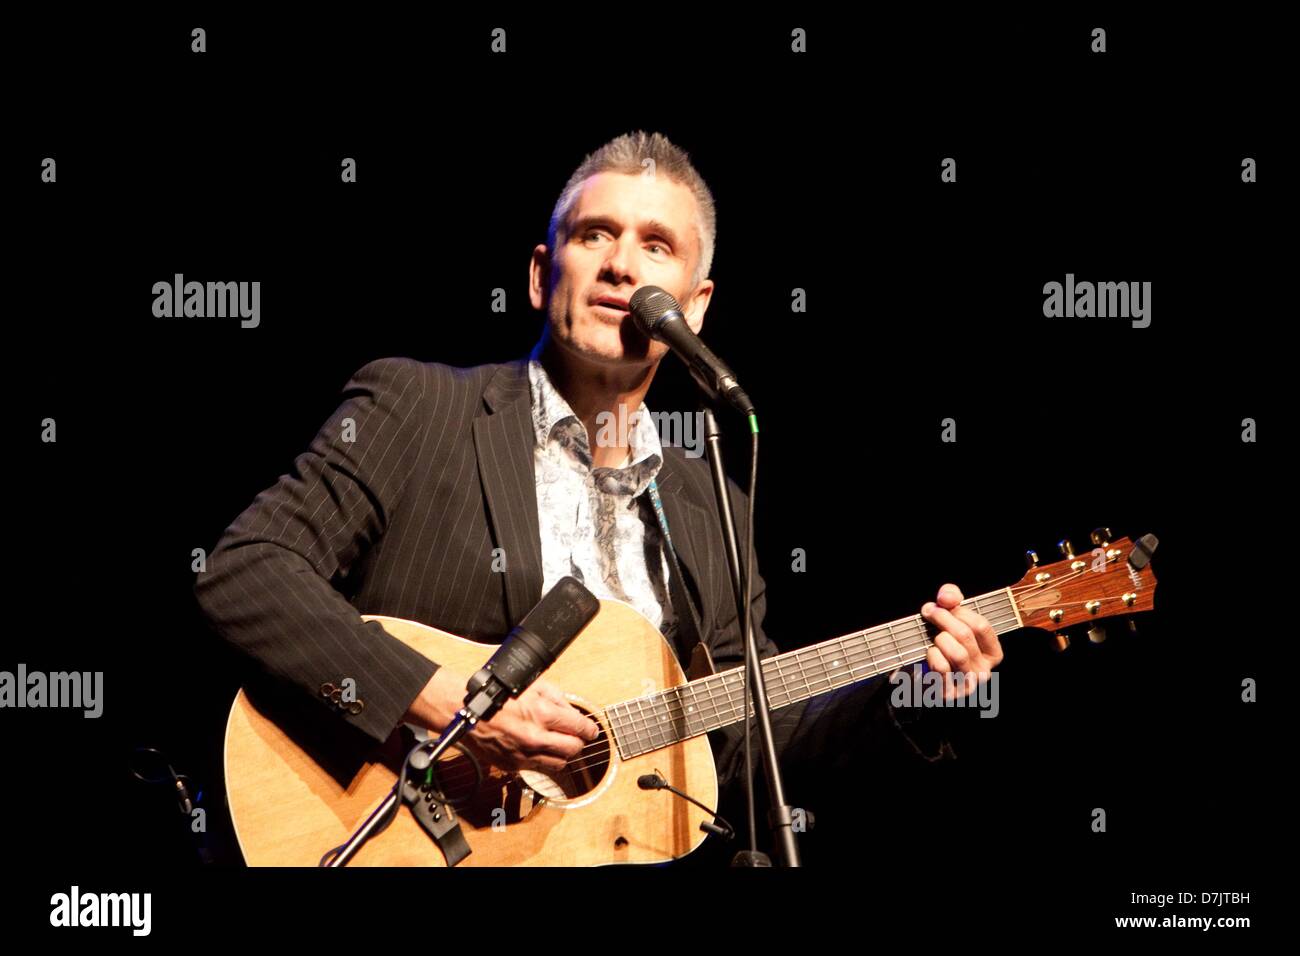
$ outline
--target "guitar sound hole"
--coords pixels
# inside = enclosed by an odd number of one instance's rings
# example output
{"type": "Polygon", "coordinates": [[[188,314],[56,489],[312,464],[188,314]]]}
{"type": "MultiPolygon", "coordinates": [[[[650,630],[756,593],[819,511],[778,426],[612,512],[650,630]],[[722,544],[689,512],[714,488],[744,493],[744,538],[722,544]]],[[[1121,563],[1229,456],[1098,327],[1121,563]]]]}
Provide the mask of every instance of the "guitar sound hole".
{"type": "Polygon", "coordinates": [[[490,827],[501,823],[510,824],[526,818],[541,804],[562,805],[566,802],[580,798],[596,789],[609,771],[612,740],[602,720],[576,701],[573,706],[600,726],[600,736],[569,762],[564,772],[546,773],[529,770],[511,773],[486,763],[480,763],[478,772],[465,752],[458,749],[448,753],[438,762],[436,777],[441,790],[457,810],[463,822],[475,828],[490,827]]]}
{"type": "Polygon", "coordinates": [[[530,788],[548,801],[572,800],[590,793],[600,784],[609,769],[612,741],[602,720],[588,709],[575,702],[574,707],[595,722],[601,730],[596,740],[587,744],[579,755],[568,762],[564,771],[557,773],[534,771],[521,771],[519,775],[530,788]]]}

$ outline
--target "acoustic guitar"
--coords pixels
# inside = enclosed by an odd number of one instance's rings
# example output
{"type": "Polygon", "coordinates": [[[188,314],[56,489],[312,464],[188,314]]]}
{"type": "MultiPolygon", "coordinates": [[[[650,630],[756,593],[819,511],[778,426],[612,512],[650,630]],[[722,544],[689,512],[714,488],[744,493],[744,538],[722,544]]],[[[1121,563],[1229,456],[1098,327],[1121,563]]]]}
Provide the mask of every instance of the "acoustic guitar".
{"type": "MultiPolygon", "coordinates": [[[[597,723],[602,734],[560,773],[506,772],[452,749],[436,766],[438,785],[453,806],[471,851],[459,866],[558,866],[665,862],[693,852],[706,838],[699,825],[711,818],[704,811],[669,793],[639,788],[638,776],[658,772],[669,783],[708,806],[717,806],[718,782],[707,733],[754,714],[744,703],[742,667],[688,679],[668,642],[650,622],[625,603],[604,600],[598,613],[544,675],[567,692],[573,705],[597,723]]],[[[410,743],[410,729],[400,725],[384,745],[342,772],[298,730],[292,731],[246,687],[238,693],[228,717],[224,756],[228,802],[244,859],[251,866],[316,866],[327,852],[345,842],[392,789],[410,743]]],[[[1062,561],[1031,568],[1018,583],[962,602],[989,620],[999,635],[1025,627],[1052,631],[1061,650],[1068,641],[1065,629],[1152,609],[1156,581],[1150,560],[1157,538],[1109,540],[1108,530],[1093,532],[1093,551],[1076,556],[1065,541],[1062,561]]],[[[776,709],[923,660],[935,630],[919,614],[765,659],[762,664],[771,706],[776,709]]],[[[403,806],[388,828],[365,844],[350,861],[351,866],[446,866],[442,852],[403,806]]],[[[496,649],[412,621],[366,614],[396,638],[427,657],[468,675],[477,671],[496,649]]]]}

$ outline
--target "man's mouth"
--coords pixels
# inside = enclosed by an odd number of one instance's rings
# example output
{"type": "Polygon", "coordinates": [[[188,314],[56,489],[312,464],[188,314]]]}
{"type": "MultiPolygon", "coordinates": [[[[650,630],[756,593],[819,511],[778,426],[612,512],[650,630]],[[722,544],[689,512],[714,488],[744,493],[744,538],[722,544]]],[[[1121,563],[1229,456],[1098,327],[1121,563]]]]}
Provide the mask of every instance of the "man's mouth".
{"type": "Polygon", "coordinates": [[[601,297],[595,301],[594,305],[600,308],[613,312],[617,312],[626,315],[629,311],[628,301],[615,297],[601,297]]]}

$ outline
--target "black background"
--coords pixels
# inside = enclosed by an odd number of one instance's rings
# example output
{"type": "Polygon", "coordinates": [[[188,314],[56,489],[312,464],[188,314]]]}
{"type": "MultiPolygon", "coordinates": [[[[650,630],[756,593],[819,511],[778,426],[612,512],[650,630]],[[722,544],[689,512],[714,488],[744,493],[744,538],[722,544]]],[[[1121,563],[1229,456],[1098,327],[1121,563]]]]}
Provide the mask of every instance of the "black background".
{"type": "MultiPolygon", "coordinates": [[[[1276,25],[1232,18],[1141,23],[1099,11],[1073,17],[843,15],[800,9],[731,16],[686,12],[362,16],[303,12],[283,21],[194,14],[12,22],[6,166],[11,447],[10,630],[0,669],[105,671],[105,716],[16,709],[2,713],[11,867],[23,875],[3,906],[20,926],[47,926],[50,892],[152,890],[156,935],[238,931],[278,913],[284,933],[342,929],[361,913],[341,908],[353,890],[385,913],[362,921],[382,940],[403,905],[467,928],[504,894],[550,932],[613,918],[739,921],[742,893],[785,901],[748,924],[900,926],[944,941],[1034,928],[1072,938],[1154,910],[1129,904],[1130,892],[1253,890],[1251,906],[1182,915],[1258,914],[1266,902],[1266,862],[1281,840],[1277,724],[1289,632],[1275,612],[1288,593],[1268,580],[1282,555],[1281,391],[1290,384],[1278,140],[1283,124],[1276,25]],[[1130,633],[1056,655],[1041,631],[1007,636],[1000,719],[963,724],[956,763],[889,780],[867,768],[791,797],[818,815],[802,842],[809,873],[763,887],[696,866],[538,881],[528,873],[410,877],[257,874],[242,870],[221,806],[220,737],[238,676],[193,605],[191,559],[304,450],[353,370],[382,355],[470,365],[522,356],[542,329],[526,298],[527,261],[567,176],[590,150],[631,129],[661,130],[690,153],[717,198],[719,230],[705,340],[736,369],[763,413],[756,543],[770,598],[765,629],[785,650],[915,612],[947,580],[973,595],[1016,582],[1028,547],[1049,559],[1061,535],[1084,547],[1090,528],[1159,535],[1157,610],[1130,633]],[[262,324],[153,318],[151,284],[180,272],[188,279],[262,281],[262,324]],[[1152,324],[1043,318],[1041,286],[1070,272],[1080,280],[1152,282],[1152,324]],[[127,768],[135,746],[160,747],[196,784],[209,811],[208,868],[165,793],[134,781],[127,768]],[[508,28],[508,54],[488,53],[492,26],[508,28]],[[793,26],[809,30],[809,54],[788,52],[793,26]],[[1261,704],[1240,702],[1244,677],[1259,679],[1261,704]],[[1108,53],[1089,53],[1091,28],[1108,28],[1108,53]],[[339,182],[341,157],[357,159],[358,184],[339,182]],[[208,53],[190,53],[191,27],[207,28],[208,53]],[[40,443],[37,422],[56,418],[58,443],[40,443]],[[938,181],[944,156],[958,159],[958,183],[938,181]],[[1261,182],[1241,183],[1244,156],[1257,158],[1261,182]],[[38,180],[43,157],[58,160],[58,184],[38,180]],[[807,289],[808,313],[789,313],[792,288],[807,289]],[[1259,422],[1259,444],[1240,441],[1244,417],[1259,422]],[[942,418],[956,418],[958,442],[940,442],[942,418]],[[1090,831],[1092,808],[1107,809],[1107,833],[1090,831]],[[791,571],[791,549],[806,549],[807,572],[791,571]],[[507,292],[507,313],[490,310],[496,287],[507,292]]],[[[648,400],[652,409],[693,409],[690,380],[666,361],[648,400]]],[[[730,422],[730,473],[745,479],[743,431],[730,422]]]]}

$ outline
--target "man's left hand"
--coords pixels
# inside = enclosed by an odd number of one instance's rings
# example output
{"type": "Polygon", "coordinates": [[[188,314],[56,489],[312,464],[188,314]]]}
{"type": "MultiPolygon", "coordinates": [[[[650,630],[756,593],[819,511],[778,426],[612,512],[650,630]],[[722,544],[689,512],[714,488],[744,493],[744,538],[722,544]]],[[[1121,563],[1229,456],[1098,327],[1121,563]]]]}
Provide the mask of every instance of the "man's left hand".
{"type": "Polygon", "coordinates": [[[927,651],[927,662],[931,670],[944,674],[945,700],[952,700],[959,696],[968,696],[982,682],[989,678],[991,670],[1002,661],[1003,653],[997,634],[989,621],[968,606],[960,606],[964,596],[954,584],[946,584],[938,590],[936,602],[927,602],[921,609],[921,617],[941,630],[927,651]],[[953,676],[956,672],[965,675],[959,690],[953,676]]]}

